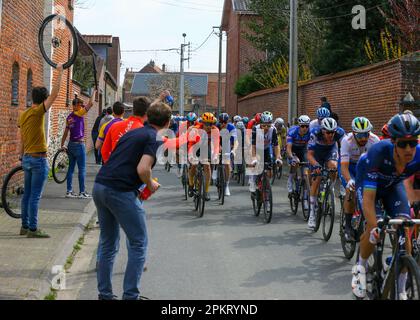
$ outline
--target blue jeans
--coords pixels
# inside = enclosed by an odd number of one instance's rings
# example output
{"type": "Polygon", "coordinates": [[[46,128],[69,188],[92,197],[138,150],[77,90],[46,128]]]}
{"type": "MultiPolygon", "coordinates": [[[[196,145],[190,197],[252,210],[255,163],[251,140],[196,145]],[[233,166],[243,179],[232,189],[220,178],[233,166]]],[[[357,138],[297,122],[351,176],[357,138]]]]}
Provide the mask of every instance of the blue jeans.
{"type": "Polygon", "coordinates": [[[119,249],[120,231],[120,225],[127,237],[128,260],[125,273],[123,288],[124,292],[123,299],[130,300],[134,300],[138,298],[140,294],[140,280],[143,270],[145,262],[148,244],[145,212],[138,198],[136,192],[123,192],[95,183],[93,191],[93,198],[97,209],[100,227],[99,256],[97,276],[99,295],[104,299],[109,299],[113,297],[112,280],[112,271],[116,255],[119,249]]]}
{"type": "Polygon", "coordinates": [[[67,192],[73,191],[72,181],[75,168],[77,162],[78,169],[79,191],[81,193],[85,192],[85,187],[86,165],[86,149],[84,144],[79,143],[69,142],[68,146],[69,166],[67,177],[67,192]]]}
{"type": "Polygon", "coordinates": [[[22,164],[24,171],[24,193],[21,204],[22,208],[22,227],[33,231],[37,231],[38,219],[38,212],[39,204],[45,184],[47,180],[49,170],[47,158],[37,158],[25,155],[22,160],[22,164]]]}

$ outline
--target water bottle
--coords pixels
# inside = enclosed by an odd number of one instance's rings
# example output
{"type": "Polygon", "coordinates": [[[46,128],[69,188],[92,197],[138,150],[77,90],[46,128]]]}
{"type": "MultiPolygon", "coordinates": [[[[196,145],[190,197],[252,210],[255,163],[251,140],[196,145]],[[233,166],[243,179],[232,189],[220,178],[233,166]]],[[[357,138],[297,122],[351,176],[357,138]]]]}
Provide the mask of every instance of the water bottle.
{"type": "Polygon", "coordinates": [[[323,184],[322,183],[320,187],[321,203],[325,202],[324,201],[325,197],[325,189],[323,184]]]}
{"type": "MultiPolygon", "coordinates": [[[[143,201],[145,201],[149,199],[152,194],[152,193],[149,189],[146,184],[143,184],[139,189],[139,198],[143,201]]],[[[156,178],[152,179],[157,182],[158,182],[158,179],[156,178]]]]}

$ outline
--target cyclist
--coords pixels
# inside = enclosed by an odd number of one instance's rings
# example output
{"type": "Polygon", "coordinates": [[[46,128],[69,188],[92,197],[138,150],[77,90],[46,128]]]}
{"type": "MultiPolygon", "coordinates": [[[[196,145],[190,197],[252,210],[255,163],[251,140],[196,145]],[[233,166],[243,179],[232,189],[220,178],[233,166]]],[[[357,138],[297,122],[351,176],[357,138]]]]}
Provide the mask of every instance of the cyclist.
{"type": "MultiPolygon", "coordinates": [[[[271,178],[271,165],[273,161],[274,156],[276,160],[276,165],[282,165],[282,160],[279,146],[277,138],[277,131],[273,124],[273,116],[271,112],[267,111],[261,114],[261,123],[254,128],[252,132],[252,153],[253,159],[256,159],[256,150],[257,130],[262,129],[264,134],[264,166],[267,162],[269,171],[268,173],[268,177],[271,178]]],[[[249,189],[252,193],[256,192],[255,176],[251,175],[249,179],[249,183],[250,185],[249,189]]],[[[254,160],[253,163],[255,165],[257,160],[254,160]]]]}
{"type": "MultiPolygon", "coordinates": [[[[307,157],[311,167],[312,174],[320,175],[322,167],[325,165],[328,169],[337,169],[339,156],[338,153],[338,144],[345,135],[345,131],[339,127],[336,121],[332,118],[326,118],[322,120],[321,128],[311,131],[311,138],[308,147],[307,157]]],[[[322,178],[318,176],[313,179],[311,187],[310,198],[310,202],[311,206],[310,211],[310,215],[308,223],[308,228],[312,230],[315,228],[316,224],[316,214],[315,216],[318,190],[322,178]]],[[[332,176],[333,186],[337,177],[336,173],[332,176]]]]}
{"type": "MultiPolygon", "coordinates": [[[[420,170],[420,148],[417,137],[420,133],[420,124],[417,118],[409,114],[395,115],[389,122],[388,127],[391,139],[382,141],[372,146],[368,153],[363,155],[357,164],[357,200],[367,223],[365,232],[361,238],[359,261],[352,269],[352,290],[354,295],[359,298],[364,298],[366,294],[366,274],[367,260],[373,252],[379,237],[377,227],[377,217],[383,217],[382,204],[386,213],[393,218],[399,217],[410,218],[410,211],[406,192],[404,187],[403,181],[420,170]]],[[[398,280],[400,290],[399,295],[400,299],[406,299],[407,295],[405,291],[407,274],[402,272],[398,280]]]]}
{"type": "Polygon", "coordinates": [[[277,118],[274,123],[275,128],[276,127],[278,138],[279,146],[281,150],[284,148],[286,148],[287,144],[286,140],[287,138],[287,128],[286,128],[284,120],[281,118],[277,118]]]}
{"type": "Polygon", "coordinates": [[[233,119],[233,124],[236,128],[237,123],[240,121],[242,121],[242,117],[238,115],[236,115],[233,119]]]}
{"type": "MultiPolygon", "coordinates": [[[[289,131],[287,137],[287,151],[288,161],[291,166],[290,171],[289,177],[287,185],[289,196],[290,199],[293,191],[293,180],[296,173],[296,165],[301,162],[307,162],[307,147],[310,137],[309,127],[311,120],[307,115],[303,115],[298,118],[298,126],[293,126],[289,131]]],[[[305,174],[306,176],[309,170],[305,167],[305,174]]]]}
{"type": "Polygon", "coordinates": [[[343,186],[346,190],[346,194],[344,204],[344,212],[346,216],[345,236],[347,241],[354,240],[351,225],[352,214],[354,210],[355,201],[356,197],[353,197],[353,201],[349,201],[350,197],[350,192],[355,191],[356,169],[357,162],[362,154],[366,152],[376,143],[380,141],[378,136],[377,136],[371,132],[373,126],[367,118],[363,117],[356,117],[352,122],[352,133],[348,134],[342,141],[341,146],[341,155],[340,178],[343,186]]]}
{"type": "Polygon", "coordinates": [[[242,120],[243,124],[244,124],[245,128],[246,129],[249,122],[250,121],[248,117],[244,117],[242,120]]]}
{"type": "MultiPolygon", "coordinates": [[[[229,122],[230,116],[226,113],[221,113],[219,116],[219,121],[217,125],[218,129],[221,131],[225,129],[228,131],[231,136],[229,140],[230,140],[230,145],[229,152],[230,150],[230,155],[234,156],[238,149],[238,144],[237,133],[235,125],[229,122]]],[[[226,174],[226,183],[225,196],[231,196],[229,186],[231,174],[231,163],[229,163],[224,165],[226,174]]],[[[217,170],[213,170],[213,180],[217,180],[217,170]]],[[[229,149],[223,150],[222,148],[222,153],[229,149]]],[[[239,117],[240,116],[236,116],[235,118],[239,117]]],[[[221,137],[221,141],[223,141],[222,139],[221,137]]]]}
{"type": "Polygon", "coordinates": [[[312,121],[309,129],[312,134],[312,131],[320,128],[322,123],[322,120],[326,118],[329,118],[331,114],[329,110],[328,109],[324,107],[320,107],[317,111],[317,119],[312,121]]]}
{"type": "MultiPolygon", "coordinates": [[[[191,132],[189,135],[189,155],[190,153],[191,147],[200,141],[193,137],[199,135],[199,133],[193,130],[203,130],[207,133],[208,137],[208,162],[203,163],[205,178],[205,200],[210,201],[209,189],[210,185],[211,171],[211,160],[213,159],[212,155],[211,144],[211,139],[212,131],[215,130],[219,133],[219,130],[216,125],[216,117],[211,113],[207,112],[202,115],[202,121],[191,128],[191,132]]],[[[193,197],[194,178],[196,171],[197,165],[191,164],[189,172],[189,188],[188,192],[190,197],[193,197]]],[[[219,141],[214,143],[214,154],[218,156],[219,154],[219,141]]],[[[200,140],[202,143],[205,142],[200,140]]]]}

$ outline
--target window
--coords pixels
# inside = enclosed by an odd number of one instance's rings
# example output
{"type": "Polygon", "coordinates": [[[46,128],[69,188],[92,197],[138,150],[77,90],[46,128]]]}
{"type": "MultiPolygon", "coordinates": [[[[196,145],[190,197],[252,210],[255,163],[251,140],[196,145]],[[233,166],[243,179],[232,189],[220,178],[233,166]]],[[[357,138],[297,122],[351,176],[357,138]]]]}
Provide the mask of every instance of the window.
{"type": "Polygon", "coordinates": [[[27,107],[31,107],[32,105],[32,90],[33,74],[31,69],[29,69],[27,75],[27,88],[26,105],[27,107]]]}
{"type": "Polygon", "coordinates": [[[19,103],[19,72],[20,70],[19,65],[16,61],[13,65],[12,70],[12,100],[11,102],[12,106],[17,106],[19,103]]]}

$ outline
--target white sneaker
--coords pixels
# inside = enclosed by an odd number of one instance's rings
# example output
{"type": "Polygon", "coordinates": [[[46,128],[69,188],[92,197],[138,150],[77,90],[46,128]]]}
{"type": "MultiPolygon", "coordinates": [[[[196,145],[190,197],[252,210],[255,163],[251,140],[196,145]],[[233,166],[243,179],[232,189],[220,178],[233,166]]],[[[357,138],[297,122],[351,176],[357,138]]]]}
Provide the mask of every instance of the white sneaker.
{"type": "Polygon", "coordinates": [[[92,199],[92,196],[85,192],[81,193],[80,193],[78,197],[80,199],[92,199]]]}
{"type": "Polygon", "coordinates": [[[66,194],[66,198],[70,198],[73,199],[78,198],[78,194],[77,196],[73,191],[68,191],[66,194]]]}
{"type": "Polygon", "coordinates": [[[403,292],[399,293],[399,300],[408,300],[408,296],[406,292],[403,292]]]}
{"type": "Polygon", "coordinates": [[[360,299],[362,299],[366,297],[366,271],[364,266],[359,265],[355,265],[352,269],[353,278],[352,279],[352,291],[355,296],[360,299]]]}
{"type": "Polygon", "coordinates": [[[316,222],[315,215],[313,214],[311,214],[308,221],[308,229],[313,230],[314,230],[316,226],[316,222]]]}
{"type": "Polygon", "coordinates": [[[225,196],[231,196],[230,189],[229,191],[229,186],[226,186],[225,192],[225,196]]]}
{"type": "Polygon", "coordinates": [[[249,186],[249,190],[251,193],[255,193],[256,191],[256,186],[255,182],[250,182],[249,186]]]}

